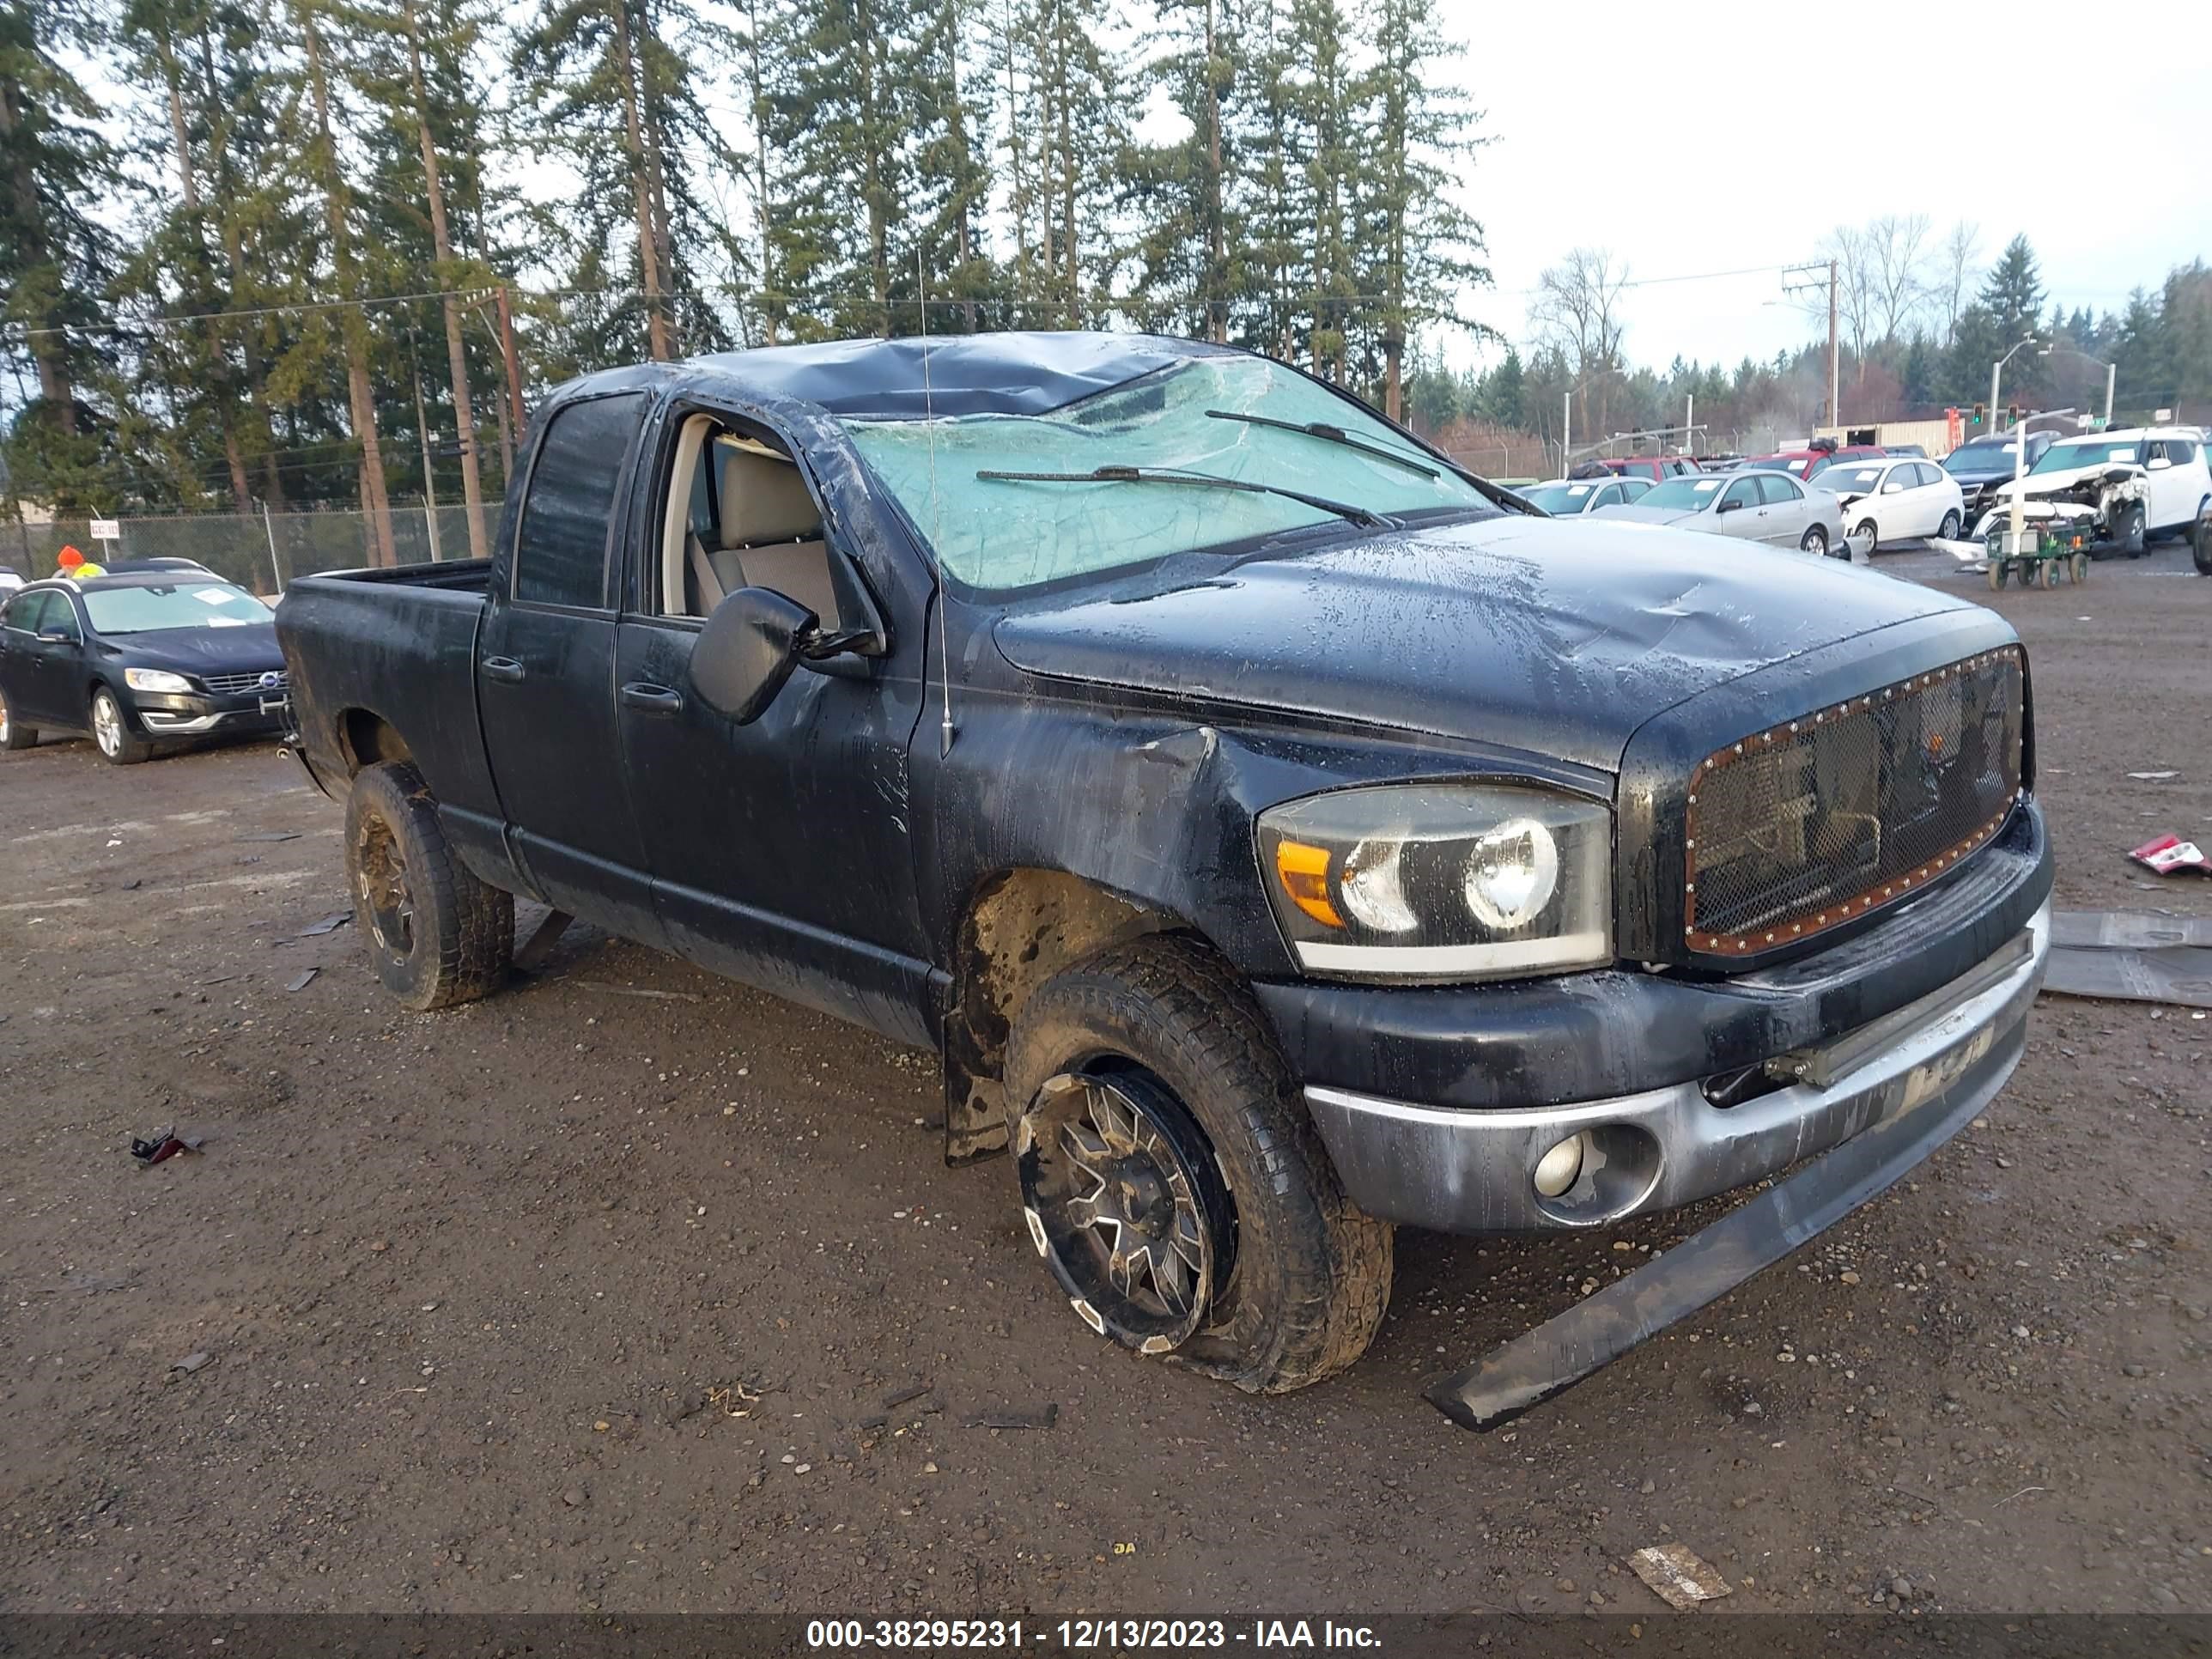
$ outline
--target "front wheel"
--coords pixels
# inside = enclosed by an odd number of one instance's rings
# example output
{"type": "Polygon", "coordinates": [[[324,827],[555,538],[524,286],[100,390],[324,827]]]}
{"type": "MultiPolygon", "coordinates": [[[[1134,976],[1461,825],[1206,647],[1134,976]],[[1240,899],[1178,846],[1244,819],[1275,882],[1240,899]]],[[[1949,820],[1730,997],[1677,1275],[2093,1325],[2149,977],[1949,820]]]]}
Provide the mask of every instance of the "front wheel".
{"type": "Polygon", "coordinates": [[[1961,528],[1961,515],[1957,509],[1948,511],[1939,527],[1936,538],[1944,541],[1954,540],[1959,537],[1961,528]]]}
{"type": "Polygon", "coordinates": [[[1008,1101],[1019,1103],[1013,1135],[1016,1169],[1030,1238],[1080,1318],[1096,1332],[1141,1353],[1166,1356],[1251,1392],[1286,1393],[1350,1367],[1370,1346],[1387,1305],[1392,1274],[1393,1228],[1359,1212],[1346,1197],[1260,1012],[1227,966],[1194,940],[1161,934],[1102,951],[1053,977],[1030,997],[1014,1023],[1004,1077],[1008,1101]]]}
{"type": "Polygon", "coordinates": [[[2142,502],[2134,502],[2125,509],[2112,538],[2126,557],[2134,558],[2143,556],[2148,549],[2148,522],[2146,511],[2142,502]]]}
{"type": "Polygon", "coordinates": [[[1808,527],[1799,544],[1801,550],[1820,556],[1827,555],[1829,545],[1828,538],[1825,528],[1818,525],[1808,527]]]}
{"type": "Polygon", "coordinates": [[[128,717],[112,692],[104,685],[95,688],[90,701],[90,719],[94,742],[103,757],[112,765],[136,764],[147,759],[152,754],[152,745],[132,731],[128,717]]]}
{"type": "Polygon", "coordinates": [[[1869,557],[1879,550],[1879,532],[1875,522],[1870,520],[1862,523],[1853,533],[1853,539],[1864,539],[1869,557]]]}
{"type": "Polygon", "coordinates": [[[2078,586],[2086,581],[2090,561],[2086,552],[2076,550],[2070,555],[2069,564],[2069,574],[2072,583],[2078,586]]]}
{"type": "Polygon", "coordinates": [[[0,750],[12,751],[27,749],[37,744],[39,734],[35,728],[23,725],[15,720],[3,692],[0,690],[0,750]]]}
{"type": "Polygon", "coordinates": [[[2199,517],[2195,527],[2192,541],[2192,556],[2196,569],[2201,575],[2212,576],[2212,514],[2199,517]]]}
{"type": "Polygon", "coordinates": [[[481,998],[505,981],[511,963],[514,938],[513,896],[481,881],[453,854],[422,778],[410,763],[390,762],[366,768],[356,777],[348,802],[345,846],[346,876],[379,979],[404,1006],[422,1012],[481,998]]]}

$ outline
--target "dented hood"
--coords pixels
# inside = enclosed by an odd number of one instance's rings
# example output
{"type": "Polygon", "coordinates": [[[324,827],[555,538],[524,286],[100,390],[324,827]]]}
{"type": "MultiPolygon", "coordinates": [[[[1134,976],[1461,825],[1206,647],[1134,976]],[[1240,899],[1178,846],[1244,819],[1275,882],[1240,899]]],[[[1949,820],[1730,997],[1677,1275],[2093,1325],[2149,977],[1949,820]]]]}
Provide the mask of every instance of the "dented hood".
{"type": "Polygon", "coordinates": [[[2008,501],[2016,491],[2027,500],[2065,493],[2085,483],[2102,483],[2108,472],[2125,472],[2131,479],[2148,476],[2145,469],[2136,463],[2106,460],[2080,467],[2060,469],[2025,475],[2016,480],[2008,477],[1991,492],[1993,499],[2008,501]]]}
{"type": "Polygon", "coordinates": [[[999,650],[1018,668],[1043,675],[1447,736],[1615,771],[1629,735],[1656,713],[1699,692],[1814,648],[1922,616],[1974,607],[1927,589],[1832,561],[1641,525],[1508,517],[1376,535],[1334,550],[1247,561],[1213,578],[1133,599],[1080,595],[1006,614],[994,629],[999,650]]]}

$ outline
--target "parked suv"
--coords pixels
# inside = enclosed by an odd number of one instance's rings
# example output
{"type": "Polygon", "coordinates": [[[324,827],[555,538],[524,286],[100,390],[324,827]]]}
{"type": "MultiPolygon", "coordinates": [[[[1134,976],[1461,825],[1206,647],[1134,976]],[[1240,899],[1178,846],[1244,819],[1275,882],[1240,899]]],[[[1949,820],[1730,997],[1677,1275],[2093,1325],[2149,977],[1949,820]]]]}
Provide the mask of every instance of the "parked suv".
{"type": "Polygon", "coordinates": [[[1980,437],[1951,450],[1940,465],[1960,486],[1963,524],[1971,528],[1990,505],[1990,494],[1997,485],[2009,481],[2014,475],[2016,463],[2021,472],[2032,469],[2053,441],[2052,433],[2008,434],[1980,437]],[[2016,448],[2025,444],[2025,456],[2016,457],[2016,448]]]}
{"type": "Polygon", "coordinates": [[[1473,1234],[1585,1229],[1774,1180],[1706,1228],[1429,1394],[1462,1424],[1503,1422],[1693,1311],[1887,1187],[1984,1109],[2017,1063],[2047,951],[2051,854],[2033,787],[2026,653],[2001,617],[1935,590],[1651,525],[1535,514],[1334,387],[1249,353],[1145,335],[1009,333],[775,348],[598,374],[556,392],[527,434],[491,561],[301,578],[277,614],[302,759],[345,811],[344,870],[374,972],[405,1006],[435,1010],[495,990],[509,968],[516,894],[940,1054],[950,1162],[1006,1153],[1022,1235],[1088,1329],[1256,1391],[1295,1389],[1353,1364],[1383,1318],[1397,1224],[1473,1234]]]}

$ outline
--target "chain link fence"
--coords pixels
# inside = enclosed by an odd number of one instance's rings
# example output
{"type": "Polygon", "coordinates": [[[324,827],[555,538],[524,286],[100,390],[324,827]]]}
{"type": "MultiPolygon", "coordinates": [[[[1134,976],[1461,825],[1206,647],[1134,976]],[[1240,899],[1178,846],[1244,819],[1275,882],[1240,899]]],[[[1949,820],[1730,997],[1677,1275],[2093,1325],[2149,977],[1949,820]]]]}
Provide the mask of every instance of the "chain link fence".
{"type": "MultiPolygon", "coordinates": [[[[119,541],[95,542],[86,520],[27,524],[0,520],[0,562],[27,579],[52,575],[63,546],[73,545],[94,562],[162,557],[186,558],[265,598],[276,594],[296,576],[369,566],[373,562],[369,516],[358,511],[332,510],[266,514],[202,514],[125,518],[117,522],[119,541]]],[[[397,558],[403,564],[470,557],[468,514],[464,507],[427,508],[420,504],[393,507],[391,516],[397,558]]],[[[487,532],[495,524],[496,509],[487,507],[487,532]]]]}

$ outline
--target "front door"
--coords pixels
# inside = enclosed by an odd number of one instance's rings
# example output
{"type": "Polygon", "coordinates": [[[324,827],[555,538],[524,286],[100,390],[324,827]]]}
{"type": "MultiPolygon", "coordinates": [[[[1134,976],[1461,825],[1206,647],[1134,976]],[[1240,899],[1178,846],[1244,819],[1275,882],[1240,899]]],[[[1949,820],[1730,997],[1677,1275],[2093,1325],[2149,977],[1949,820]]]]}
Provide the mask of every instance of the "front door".
{"type": "Polygon", "coordinates": [[[616,611],[610,563],[647,398],[633,391],[573,402],[557,408],[535,447],[504,582],[496,583],[478,639],[476,684],[483,736],[513,851],[543,900],[626,937],[661,943],[643,846],[624,787],[615,708],[616,611]]]}
{"type": "Polygon", "coordinates": [[[690,410],[672,416],[654,441],[631,604],[618,626],[616,677],[623,747],[669,946],[708,968],[920,1045],[934,1042],[936,995],[915,896],[907,753],[922,709],[926,598],[909,576],[859,557],[822,519],[811,477],[789,459],[789,447],[765,425],[690,410]],[[706,706],[690,685],[690,655],[720,594],[702,589],[687,548],[694,540],[726,592],[749,584],[785,592],[835,626],[836,586],[864,580],[888,624],[890,654],[801,666],[757,721],[738,726],[706,706]],[[667,510],[671,485],[680,473],[693,512],[667,510]]]}
{"type": "Polygon", "coordinates": [[[1762,497],[1759,534],[1762,539],[1774,545],[1795,548],[1798,544],[1809,518],[1808,490],[1783,474],[1763,471],[1755,476],[1762,497]]]}

